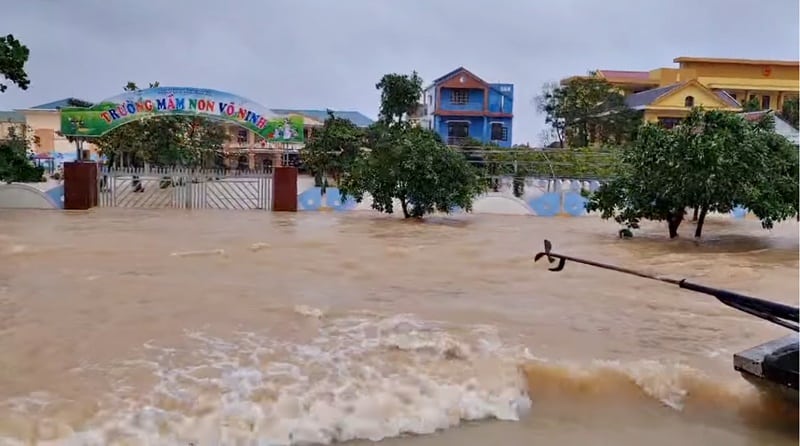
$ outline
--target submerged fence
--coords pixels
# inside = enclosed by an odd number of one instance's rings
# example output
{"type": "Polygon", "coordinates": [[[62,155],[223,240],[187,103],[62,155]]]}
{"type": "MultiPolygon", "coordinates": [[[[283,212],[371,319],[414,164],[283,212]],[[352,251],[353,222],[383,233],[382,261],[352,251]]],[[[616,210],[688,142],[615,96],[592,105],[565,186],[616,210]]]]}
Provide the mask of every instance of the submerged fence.
{"type": "Polygon", "coordinates": [[[486,177],[498,177],[509,176],[521,178],[530,177],[556,179],[589,180],[605,180],[613,177],[620,158],[620,149],[599,148],[567,149],[492,149],[463,147],[458,149],[463,153],[466,159],[486,177]]]}
{"type": "Polygon", "coordinates": [[[226,170],[171,168],[103,168],[98,174],[98,205],[107,207],[148,208],[217,209],[248,210],[270,210],[272,201],[271,172],[266,170],[226,170]]]}

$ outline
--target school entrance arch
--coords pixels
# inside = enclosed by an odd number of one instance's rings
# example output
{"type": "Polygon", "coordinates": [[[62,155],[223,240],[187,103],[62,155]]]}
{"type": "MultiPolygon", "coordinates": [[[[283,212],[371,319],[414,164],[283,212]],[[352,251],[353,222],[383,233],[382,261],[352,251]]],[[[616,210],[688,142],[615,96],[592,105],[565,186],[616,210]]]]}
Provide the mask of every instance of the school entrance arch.
{"type": "Polygon", "coordinates": [[[126,93],[105,100],[86,108],[81,107],[63,108],[61,112],[61,133],[69,137],[89,139],[99,137],[120,126],[138,120],[171,115],[196,116],[229,122],[244,127],[268,142],[303,143],[303,118],[299,116],[281,116],[250,100],[233,94],[216,90],[190,87],[155,87],[126,93]]]}
{"type": "MultiPolygon", "coordinates": [[[[155,87],[121,94],[88,107],[61,108],[61,134],[75,139],[78,151],[82,151],[82,143],[102,136],[119,127],[132,122],[164,116],[195,116],[234,124],[253,132],[257,139],[269,143],[303,143],[303,117],[279,115],[252,101],[237,95],[216,90],[188,87],[155,87]]],[[[101,167],[95,203],[101,206],[130,207],[160,207],[238,209],[270,209],[272,199],[271,176],[267,171],[249,172],[240,161],[237,172],[188,168],[127,169],[117,170],[107,167],[101,167]]]]}

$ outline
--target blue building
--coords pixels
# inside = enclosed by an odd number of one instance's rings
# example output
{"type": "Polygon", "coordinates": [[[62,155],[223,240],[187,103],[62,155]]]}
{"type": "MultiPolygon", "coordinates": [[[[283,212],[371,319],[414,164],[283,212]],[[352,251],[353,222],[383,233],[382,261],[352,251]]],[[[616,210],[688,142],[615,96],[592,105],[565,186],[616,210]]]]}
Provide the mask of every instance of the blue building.
{"type": "Polygon", "coordinates": [[[434,130],[449,144],[455,145],[464,143],[469,137],[485,144],[492,143],[504,147],[511,147],[512,141],[514,85],[505,83],[488,83],[463,67],[460,67],[433,81],[432,85],[424,89],[419,125],[434,130]]]}

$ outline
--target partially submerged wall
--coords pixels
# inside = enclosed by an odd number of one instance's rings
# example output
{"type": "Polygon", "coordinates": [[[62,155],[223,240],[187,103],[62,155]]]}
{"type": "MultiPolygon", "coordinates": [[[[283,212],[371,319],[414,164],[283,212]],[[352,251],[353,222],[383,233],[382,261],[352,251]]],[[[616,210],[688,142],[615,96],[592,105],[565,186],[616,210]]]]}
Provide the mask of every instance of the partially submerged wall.
{"type": "Polygon", "coordinates": [[[0,184],[0,209],[63,209],[63,186],[56,184],[38,183],[35,185],[23,183],[14,183],[10,184],[0,184]]]}

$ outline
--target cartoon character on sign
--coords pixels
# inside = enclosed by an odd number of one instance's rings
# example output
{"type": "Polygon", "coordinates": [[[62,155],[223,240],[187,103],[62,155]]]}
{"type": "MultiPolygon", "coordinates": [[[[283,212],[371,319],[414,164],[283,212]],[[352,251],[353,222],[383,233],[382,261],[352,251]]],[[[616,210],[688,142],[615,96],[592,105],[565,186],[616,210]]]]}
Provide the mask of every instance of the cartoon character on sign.
{"type": "Polygon", "coordinates": [[[272,139],[273,139],[277,140],[282,139],[282,128],[278,126],[277,125],[273,131],[273,134],[271,135],[272,139]]]}
{"type": "Polygon", "coordinates": [[[283,139],[289,140],[294,138],[293,137],[295,136],[295,132],[290,123],[289,119],[288,118],[284,120],[283,129],[283,139]]]}

